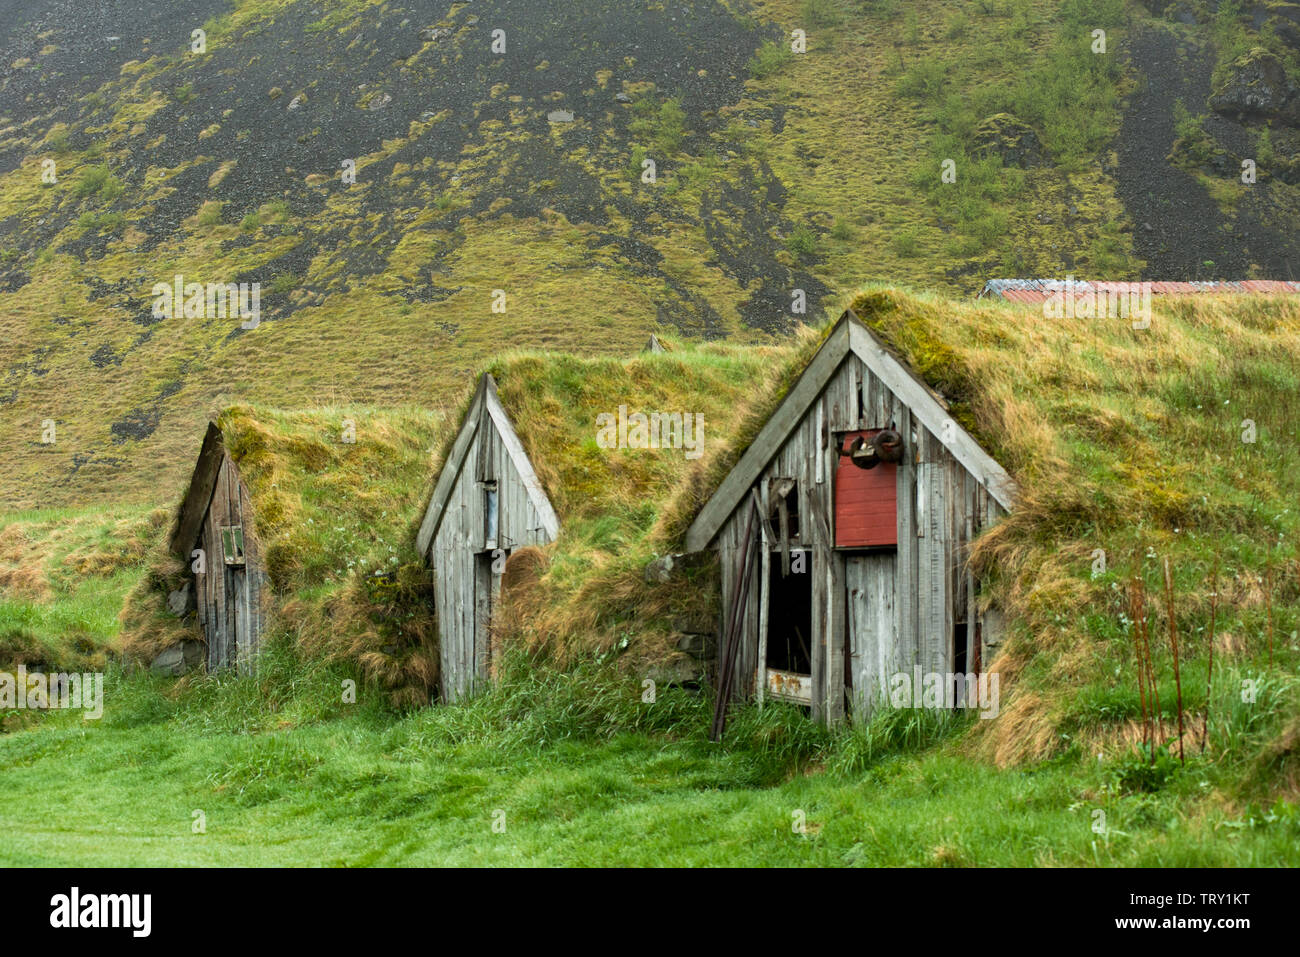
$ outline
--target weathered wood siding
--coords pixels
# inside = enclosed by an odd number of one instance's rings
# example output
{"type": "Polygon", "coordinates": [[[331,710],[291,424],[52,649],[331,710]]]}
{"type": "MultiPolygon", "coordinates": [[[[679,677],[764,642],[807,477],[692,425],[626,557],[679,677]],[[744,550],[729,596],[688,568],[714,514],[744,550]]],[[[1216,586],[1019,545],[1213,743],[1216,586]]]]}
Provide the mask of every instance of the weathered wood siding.
{"type": "Polygon", "coordinates": [[[490,614],[501,575],[490,571],[491,554],[500,548],[502,561],[515,547],[546,544],[552,539],[485,404],[479,407],[477,427],[450,494],[428,556],[434,572],[435,599],[440,637],[441,687],[443,701],[455,701],[472,692],[476,682],[488,678],[490,663],[490,614]],[[487,540],[487,483],[496,481],[497,535],[494,543],[487,540]]]}
{"type": "MultiPolygon", "coordinates": [[[[798,479],[799,535],[791,547],[805,549],[813,596],[812,636],[813,717],[834,721],[843,714],[846,686],[862,708],[873,702],[868,686],[886,668],[909,672],[914,664],[936,672],[952,671],[954,623],[968,621],[968,635],[997,640],[975,612],[974,586],[964,564],[969,543],[1003,510],[935,435],[915,420],[907,406],[856,355],[850,352],[765,467],[753,487],[760,490],[781,478],[798,479]],[[892,424],[904,437],[905,457],[896,471],[898,549],[866,558],[862,552],[834,549],[834,478],[838,457],[833,433],[886,428],[892,424]]],[[[754,695],[758,671],[759,632],[763,593],[757,560],[746,603],[739,611],[743,624],[734,685],[740,695],[754,695]]],[[[730,602],[743,561],[741,550],[753,497],[746,497],[727,518],[714,541],[721,560],[723,633],[727,633],[730,602]]],[[[762,548],[756,533],[749,547],[762,548]]]]}
{"type": "Polygon", "coordinates": [[[240,478],[237,468],[228,455],[223,455],[209,503],[199,530],[199,538],[193,547],[204,551],[204,572],[194,574],[197,616],[207,642],[207,666],[210,672],[237,664],[243,670],[251,670],[265,624],[266,575],[261,548],[254,528],[254,515],[248,490],[240,478]],[[245,565],[240,566],[225,565],[220,528],[239,524],[243,528],[245,565]]]}
{"type": "Polygon", "coordinates": [[[852,707],[855,713],[868,713],[884,693],[887,697],[890,677],[902,670],[899,659],[898,616],[896,606],[896,555],[891,553],[851,555],[846,560],[846,581],[850,656],[848,674],[852,707]]]}

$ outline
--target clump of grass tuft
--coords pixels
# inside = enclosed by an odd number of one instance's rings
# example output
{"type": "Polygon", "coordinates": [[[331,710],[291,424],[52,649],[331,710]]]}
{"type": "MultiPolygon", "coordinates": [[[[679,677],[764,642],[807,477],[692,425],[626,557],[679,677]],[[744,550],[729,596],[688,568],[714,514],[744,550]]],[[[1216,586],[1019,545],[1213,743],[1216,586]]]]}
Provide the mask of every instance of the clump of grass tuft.
{"type": "Polygon", "coordinates": [[[111,202],[123,194],[124,185],[109,169],[106,165],[88,166],[83,172],[73,189],[73,193],[78,199],[93,196],[103,203],[111,202]]]}
{"type": "Polygon", "coordinates": [[[756,79],[764,79],[778,72],[793,58],[794,54],[786,44],[773,41],[765,41],[747,62],[747,68],[751,76],[756,79]]]}
{"type": "Polygon", "coordinates": [[[967,711],[931,708],[896,708],[883,704],[875,710],[867,721],[840,729],[834,737],[834,750],[828,764],[830,770],[844,774],[859,774],[886,757],[921,752],[952,738],[969,729],[974,719],[967,711]]]}
{"type": "Polygon", "coordinates": [[[805,259],[813,257],[818,253],[818,240],[816,232],[806,224],[801,222],[795,225],[786,239],[786,247],[794,254],[805,259]]]}

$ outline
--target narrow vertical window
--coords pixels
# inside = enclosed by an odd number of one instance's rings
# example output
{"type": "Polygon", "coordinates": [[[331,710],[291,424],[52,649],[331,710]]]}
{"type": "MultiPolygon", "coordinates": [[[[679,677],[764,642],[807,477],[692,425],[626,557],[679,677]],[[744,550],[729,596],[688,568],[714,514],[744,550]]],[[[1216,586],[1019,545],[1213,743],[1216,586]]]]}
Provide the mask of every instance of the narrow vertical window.
{"type": "Polygon", "coordinates": [[[496,548],[498,535],[498,501],[497,482],[488,480],[484,485],[485,544],[485,548],[496,548]]]}
{"type": "Polygon", "coordinates": [[[224,564],[240,566],[245,565],[244,548],[244,542],[242,530],[242,526],[221,526],[220,533],[223,552],[224,564]]]}

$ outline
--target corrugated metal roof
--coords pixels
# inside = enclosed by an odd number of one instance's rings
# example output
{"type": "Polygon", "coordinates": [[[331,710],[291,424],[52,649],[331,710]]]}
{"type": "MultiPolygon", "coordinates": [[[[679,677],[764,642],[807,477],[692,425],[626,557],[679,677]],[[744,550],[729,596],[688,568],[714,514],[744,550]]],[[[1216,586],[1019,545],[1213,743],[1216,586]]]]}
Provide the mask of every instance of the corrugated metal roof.
{"type": "Polygon", "coordinates": [[[1148,282],[1144,284],[1128,282],[1046,279],[994,279],[987,281],[978,298],[993,295],[1009,301],[1028,303],[1044,302],[1051,295],[1071,291],[1078,295],[1107,292],[1124,294],[1149,285],[1152,294],[1169,295],[1183,295],[1205,293],[1288,294],[1300,294],[1300,282],[1273,280],[1148,282]]]}

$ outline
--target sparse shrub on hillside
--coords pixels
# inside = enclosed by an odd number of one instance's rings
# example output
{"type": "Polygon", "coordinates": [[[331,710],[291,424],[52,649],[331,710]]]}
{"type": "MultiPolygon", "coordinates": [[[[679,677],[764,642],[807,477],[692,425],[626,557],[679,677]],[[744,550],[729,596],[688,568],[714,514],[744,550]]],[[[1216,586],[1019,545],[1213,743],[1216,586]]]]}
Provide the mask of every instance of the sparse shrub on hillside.
{"type": "Polygon", "coordinates": [[[119,212],[113,211],[98,214],[87,212],[78,217],[76,224],[87,231],[100,232],[119,233],[125,228],[126,222],[125,215],[119,212]]]}
{"type": "Polygon", "coordinates": [[[1090,253],[1097,275],[1120,275],[1128,265],[1127,242],[1120,230],[1119,224],[1111,222],[1102,225],[1097,236],[1090,245],[1090,253]]]}
{"type": "Polygon", "coordinates": [[[1180,770],[1180,764],[1167,743],[1153,746],[1140,742],[1132,753],[1111,763],[1108,769],[1111,779],[1120,790],[1126,792],[1154,792],[1164,787],[1180,770]]]}
{"type": "Polygon", "coordinates": [[[654,98],[647,96],[637,100],[633,106],[634,117],[629,125],[632,134],[649,143],[662,155],[667,156],[677,153],[682,146],[686,132],[686,116],[679,98],[671,98],[656,106],[654,98]]]}
{"type": "Polygon", "coordinates": [[[76,198],[85,198],[93,195],[102,202],[110,202],[119,197],[124,190],[124,186],[120,180],[114,176],[106,165],[88,166],[82,173],[73,191],[76,198]]]}
{"type": "Polygon", "coordinates": [[[969,18],[964,11],[958,9],[950,18],[944,29],[944,34],[947,39],[952,40],[957,40],[965,37],[970,27],[970,23],[969,18]]]}
{"type": "Polygon", "coordinates": [[[897,82],[896,89],[899,95],[924,101],[935,102],[941,101],[945,97],[949,70],[948,66],[938,59],[924,58],[912,62],[897,82]]]}
{"type": "Polygon", "coordinates": [[[751,76],[756,79],[764,79],[778,72],[794,55],[786,44],[773,41],[765,41],[748,61],[747,68],[751,76]]]}
{"type": "Polygon", "coordinates": [[[892,234],[891,241],[894,250],[901,258],[913,258],[917,253],[919,248],[918,243],[918,229],[912,224],[898,229],[892,234]]]}
{"type": "Polygon", "coordinates": [[[805,259],[815,256],[818,251],[818,240],[816,232],[810,227],[804,223],[796,223],[786,239],[786,247],[798,257],[805,259]]]}
{"type": "Polygon", "coordinates": [[[263,207],[261,212],[268,218],[278,222],[282,222],[289,218],[291,214],[291,209],[289,203],[283,199],[277,199],[269,202],[263,207]]]}
{"type": "Polygon", "coordinates": [[[904,15],[904,38],[907,45],[913,47],[919,46],[922,40],[922,32],[916,10],[914,6],[909,6],[904,15]]]}
{"type": "Polygon", "coordinates": [[[268,290],[270,293],[278,295],[287,295],[299,287],[300,282],[300,278],[290,273],[281,273],[276,275],[269,285],[268,290]]]}
{"type": "Polygon", "coordinates": [[[645,147],[640,145],[633,145],[627,169],[628,175],[635,181],[639,181],[643,172],[643,168],[642,164],[648,155],[645,147]]]}

